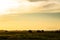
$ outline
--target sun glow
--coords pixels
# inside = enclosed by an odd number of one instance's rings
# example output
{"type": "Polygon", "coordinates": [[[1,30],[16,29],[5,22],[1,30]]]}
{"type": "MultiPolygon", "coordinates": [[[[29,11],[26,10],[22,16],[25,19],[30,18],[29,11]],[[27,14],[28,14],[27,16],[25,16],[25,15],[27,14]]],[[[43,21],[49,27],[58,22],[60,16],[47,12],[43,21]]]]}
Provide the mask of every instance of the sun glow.
{"type": "Polygon", "coordinates": [[[44,2],[30,2],[26,0],[0,0],[0,15],[8,14],[17,13],[28,13],[32,12],[30,13],[39,11],[40,13],[40,9],[39,8],[44,5],[45,5],[46,2],[42,1],[44,2]]]}
{"type": "Polygon", "coordinates": [[[0,0],[0,15],[2,15],[12,13],[17,13],[19,10],[21,14],[21,12],[23,12],[27,11],[31,8],[28,7],[30,7],[30,3],[28,1],[24,0],[0,0]]]}
{"type": "Polygon", "coordinates": [[[19,4],[17,1],[11,0],[0,0],[0,15],[5,14],[6,14],[6,11],[11,8],[16,8],[20,5],[19,4]]]}
{"type": "Polygon", "coordinates": [[[47,11],[50,11],[51,12],[52,9],[54,13],[55,11],[60,11],[60,4],[58,3],[58,4],[56,4],[57,2],[55,3],[55,1],[54,2],[51,2],[51,1],[38,1],[38,2],[29,2],[28,0],[0,0],[0,15],[4,15],[4,14],[12,14],[13,13],[15,14],[15,13],[21,13],[22,14],[22,13],[36,13],[36,12],[47,12],[47,11]],[[53,7],[53,9],[50,8],[53,7]],[[53,6],[51,6],[51,5],[53,5],[53,6]],[[52,4],[55,4],[55,5],[52,4]],[[50,5],[49,4],[50,4],[50,5]],[[48,6],[49,5],[49,6],[48,6]],[[56,5],[56,6],[55,6],[56,5]]]}

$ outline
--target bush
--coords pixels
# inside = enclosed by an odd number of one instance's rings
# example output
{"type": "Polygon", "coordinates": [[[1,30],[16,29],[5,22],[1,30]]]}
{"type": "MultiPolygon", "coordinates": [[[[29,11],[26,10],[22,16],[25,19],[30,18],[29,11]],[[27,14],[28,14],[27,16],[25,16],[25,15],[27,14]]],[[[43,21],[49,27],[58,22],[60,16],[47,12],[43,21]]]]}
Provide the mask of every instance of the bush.
{"type": "Polygon", "coordinates": [[[30,33],[32,33],[32,30],[27,31],[30,33]]]}

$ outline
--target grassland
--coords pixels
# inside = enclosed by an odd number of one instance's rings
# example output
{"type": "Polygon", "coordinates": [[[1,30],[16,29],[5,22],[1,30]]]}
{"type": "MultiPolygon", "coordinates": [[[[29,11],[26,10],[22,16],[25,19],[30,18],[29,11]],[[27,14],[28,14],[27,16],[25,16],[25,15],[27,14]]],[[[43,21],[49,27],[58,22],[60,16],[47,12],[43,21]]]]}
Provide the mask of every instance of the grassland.
{"type": "Polygon", "coordinates": [[[0,40],[60,40],[60,31],[46,31],[40,30],[42,31],[38,30],[34,30],[36,31],[33,30],[23,31],[6,31],[0,30],[0,40]]]}

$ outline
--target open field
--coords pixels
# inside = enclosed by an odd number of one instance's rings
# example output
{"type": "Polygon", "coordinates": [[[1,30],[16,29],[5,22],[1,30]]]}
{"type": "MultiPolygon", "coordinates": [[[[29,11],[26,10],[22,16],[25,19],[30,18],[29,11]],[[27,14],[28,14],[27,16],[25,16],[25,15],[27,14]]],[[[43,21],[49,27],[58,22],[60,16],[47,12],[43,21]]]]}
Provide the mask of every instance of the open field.
{"type": "Polygon", "coordinates": [[[34,31],[30,30],[28,31],[0,31],[0,40],[60,40],[60,31],[46,31],[40,30],[42,31],[38,30],[34,31]]]}

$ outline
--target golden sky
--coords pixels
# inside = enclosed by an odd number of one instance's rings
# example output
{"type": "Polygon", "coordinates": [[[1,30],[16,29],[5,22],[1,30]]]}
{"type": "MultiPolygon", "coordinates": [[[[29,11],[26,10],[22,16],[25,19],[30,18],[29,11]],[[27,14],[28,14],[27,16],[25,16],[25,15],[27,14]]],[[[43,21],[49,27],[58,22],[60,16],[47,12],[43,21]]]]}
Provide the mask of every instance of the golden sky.
{"type": "Polygon", "coordinates": [[[40,29],[45,30],[55,30],[60,29],[60,1],[58,0],[0,0],[0,30],[30,30],[28,29],[33,30],[39,30],[37,29],[42,30],[40,29]],[[54,13],[54,14],[53,15],[53,13],[54,13]]]}
{"type": "Polygon", "coordinates": [[[15,13],[13,14],[18,13],[22,13],[20,14],[25,13],[30,13],[43,12],[48,12],[46,11],[51,12],[60,12],[60,4],[59,0],[54,1],[56,0],[44,0],[40,1],[42,0],[37,1],[37,0],[36,1],[32,0],[33,1],[29,0],[0,0],[0,15],[6,14],[10,14],[15,13]]]}

